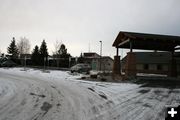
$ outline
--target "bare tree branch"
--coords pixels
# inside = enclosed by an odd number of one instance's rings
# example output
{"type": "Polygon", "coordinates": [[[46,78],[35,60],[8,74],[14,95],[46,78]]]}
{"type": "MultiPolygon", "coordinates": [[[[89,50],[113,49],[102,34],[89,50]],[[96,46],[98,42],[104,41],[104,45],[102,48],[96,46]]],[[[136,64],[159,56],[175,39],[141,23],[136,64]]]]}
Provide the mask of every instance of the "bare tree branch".
{"type": "Polygon", "coordinates": [[[61,42],[57,40],[56,40],[54,44],[54,49],[53,54],[57,55],[58,53],[59,48],[60,49],[62,42],[61,42]]]}
{"type": "Polygon", "coordinates": [[[29,54],[30,53],[30,49],[31,47],[29,39],[25,38],[26,37],[21,37],[19,42],[17,44],[18,49],[20,54],[29,54]]]}

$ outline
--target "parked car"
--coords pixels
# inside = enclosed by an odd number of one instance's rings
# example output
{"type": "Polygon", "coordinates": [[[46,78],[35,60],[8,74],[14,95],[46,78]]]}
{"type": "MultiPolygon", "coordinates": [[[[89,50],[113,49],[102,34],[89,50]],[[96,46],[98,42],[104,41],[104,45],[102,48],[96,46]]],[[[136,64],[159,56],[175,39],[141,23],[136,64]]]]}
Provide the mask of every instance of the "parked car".
{"type": "Polygon", "coordinates": [[[0,66],[1,68],[1,64],[4,62],[8,60],[8,58],[4,57],[0,57],[0,66]]]}
{"type": "Polygon", "coordinates": [[[16,66],[16,62],[15,64],[12,60],[7,59],[9,60],[7,60],[2,63],[1,64],[2,67],[12,67],[16,66]]]}
{"type": "Polygon", "coordinates": [[[79,72],[80,73],[84,72],[89,73],[90,69],[91,71],[91,66],[88,64],[77,64],[72,67],[70,68],[72,69],[70,69],[72,73],[75,72],[79,72]]]}

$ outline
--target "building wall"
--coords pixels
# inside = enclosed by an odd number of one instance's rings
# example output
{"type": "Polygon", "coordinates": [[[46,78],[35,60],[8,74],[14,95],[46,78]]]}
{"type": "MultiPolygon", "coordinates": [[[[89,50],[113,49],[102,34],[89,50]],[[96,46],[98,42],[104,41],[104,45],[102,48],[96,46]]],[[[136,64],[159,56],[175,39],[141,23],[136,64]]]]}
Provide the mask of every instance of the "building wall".
{"type": "Polygon", "coordinates": [[[180,64],[178,65],[177,66],[177,71],[180,71],[180,64]]]}
{"type": "MultiPolygon", "coordinates": [[[[104,71],[112,71],[113,65],[113,60],[108,58],[102,58],[101,61],[101,70],[104,71]]],[[[100,59],[98,58],[94,59],[92,59],[91,66],[93,70],[100,70],[100,59]]]]}
{"type": "Polygon", "coordinates": [[[137,64],[136,66],[137,72],[142,73],[150,73],[163,74],[167,74],[168,72],[168,64],[137,64]]]}
{"type": "MultiPolygon", "coordinates": [[[[169,70],[169,65],[167,64],[148,64],[148,69],[145,69],[145,64],[136,64],[136,67],[137,73],[143,73],[158,74],[167,74],[168,76],[169,70]],[[160,68],[158,68],[159,65],[160,68]]],[[[179,76],[180,74],[180,64],[177,64],[177,70],[179,76]]],[[[125,70],[125,68],[124,64],[120,64],[122,65],[122,72],[126,71],[125,70]]]]}
{"type": "Polygon", "coordinates": [[[180,77],[180,64],[178,64],[177,67],[177,72],[179,79],[180,77]]]}
{"type": "Polygon", "coordinates": [[[136,67],[137,70],[143,70],[144,68],[143,64],[137,64],[136,67]]]}
{"type": "MultiPolygon", "coordinates": [[[[142,73],[159,74],[165,74],[169,76],[170,76],[171,73],[174,73],[175,75],[176,71],[169,70],[171,69],[175,70],[176,67],[177,69],[177,74],[180,75],[180,58],[174,58],[176,59],[176,63],[177,65],[173,68],[172,69],[171,60],[171,55],[169,56],[165,54],[169,54],[167,53],[162,54],[160,53],[156,54],[152,53],[150,54],[146,53],[148,54],[141,53],[140,55],[140,53],[138,54],[137,52],[136,56],[136,60],[134,60],[135,62],[135,68],[136,70],[129,69],[126,67],[125,67],[127,64],[128,59],[128,55],[121,60],[121,64],[122,72],[129,71],[133,71],[131,72],[136,71],[136,73],[142,73]],[[171,71],[173,72],[170,73],[170,71],[171,71]]],[[[129,64],[127,65],[131,66],[133,65],[129,64]]],[[[125,72],[127,73],[129,72],[125,72]]]]}
{"type": "Polygon", "coordinates": [[[166,64],[165,63],[162,67],[164,71],[168,71],[168,67],[170,67],[166,64]]]}
{"type": "Polygon", "coordinates": [[[113,65],[113,60],[106,58],[108,59],[103,59],[102,62],[102,70],[105,71],[112,71],[113,65]]]}
{"type": "Polygon", "coordinates": [[[149,64],[149,70],[157,70],[157,65],[155,64],[149,64]]]}

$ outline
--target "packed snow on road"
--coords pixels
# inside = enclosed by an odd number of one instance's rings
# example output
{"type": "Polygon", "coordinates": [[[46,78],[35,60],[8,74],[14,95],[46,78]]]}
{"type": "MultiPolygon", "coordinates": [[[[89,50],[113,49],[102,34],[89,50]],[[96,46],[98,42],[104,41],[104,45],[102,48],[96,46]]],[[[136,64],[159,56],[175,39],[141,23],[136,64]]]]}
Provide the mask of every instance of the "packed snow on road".
{"type": "Polygon", "coordinates": [[[49,73],[40,71],[41,70],[28,69],[27,71],[23,71],[23,68],[14,68],[8,69],[0,68],[0,120],[164,120],[165,114],[165,105],[172,105],[180,103],[180,89],[178,88],[174,89],[157,87],[141,87],[141,85],[130,83],[119,83],[97,82],[93,82],[77,79],[81,77],[80,75],[72,75],[65,71],[50,71],[49,73]]]}

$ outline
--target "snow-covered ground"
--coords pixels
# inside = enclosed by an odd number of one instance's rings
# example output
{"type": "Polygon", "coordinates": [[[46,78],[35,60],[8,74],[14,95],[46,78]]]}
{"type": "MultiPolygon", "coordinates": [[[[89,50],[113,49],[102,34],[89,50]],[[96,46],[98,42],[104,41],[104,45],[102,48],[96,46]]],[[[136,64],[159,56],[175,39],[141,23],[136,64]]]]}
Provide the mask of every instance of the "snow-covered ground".
{"type": "Polygon", "coordinates": [[[0,68],[0,120],[163,120],[165,116],[165,105],[171,105],[180,104],[180,89],[155,88],[147,87],[140,87],[140,85],[127,83],[118,83],[96,82],[85,81],[76,79],[82,77],[79,75],[73,76],[67,72],[63,71],[50,71],[50,73],[46,73],[39,70],[28,69],[27,71],[23,71],[22,72],[23,68],[18,68],[6,69],[0,68]]]}

